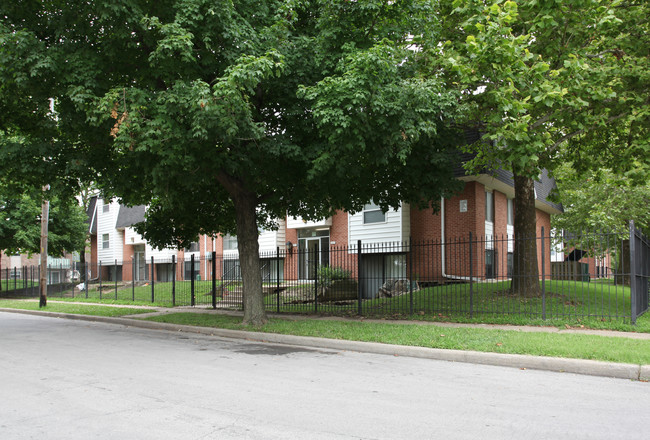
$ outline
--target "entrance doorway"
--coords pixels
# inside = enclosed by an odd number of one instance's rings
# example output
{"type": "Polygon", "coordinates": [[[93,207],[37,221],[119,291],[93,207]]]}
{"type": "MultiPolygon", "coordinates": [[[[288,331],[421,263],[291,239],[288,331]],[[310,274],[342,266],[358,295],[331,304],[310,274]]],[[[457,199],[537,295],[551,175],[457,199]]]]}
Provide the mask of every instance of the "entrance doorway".
{"type": "Polygon", "coordinates": [[[298,250],[299,278],[305,280],[312,280],[317,278],[317,272],[319,267],[329,265],[329,230],[321,230],[315,231],[311,230],[299,231],[298,246],[298,250]]]}
{"type": "Polygon", "coordinates": [[[136,246],[134,250],[134,281],[144,281],[148,279],[148,274],[145,254],[144,245],[136,246]]]}

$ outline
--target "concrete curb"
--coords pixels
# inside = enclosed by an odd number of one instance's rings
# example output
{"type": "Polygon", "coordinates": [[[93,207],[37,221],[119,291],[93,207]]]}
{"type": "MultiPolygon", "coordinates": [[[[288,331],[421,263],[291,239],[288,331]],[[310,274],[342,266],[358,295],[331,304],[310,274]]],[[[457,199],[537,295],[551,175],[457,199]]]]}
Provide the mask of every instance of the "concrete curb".
{"type": "Polygon", "coordinates": [[[246,331],[180,325],[142,320],[135,318],[108,317],[70,314],[29,310],[0,308],[2,312],[16,313],[122,325],[129,327],[176,332],[192,333],[217,337],[316,348],[362,352],[368,353],[478,364],[579,374],[633,380],[650,381],[650,365],[627,364],[603,362],[598,361],[511,354],[417,347],[369,342],[353,341],[246,331]]]}

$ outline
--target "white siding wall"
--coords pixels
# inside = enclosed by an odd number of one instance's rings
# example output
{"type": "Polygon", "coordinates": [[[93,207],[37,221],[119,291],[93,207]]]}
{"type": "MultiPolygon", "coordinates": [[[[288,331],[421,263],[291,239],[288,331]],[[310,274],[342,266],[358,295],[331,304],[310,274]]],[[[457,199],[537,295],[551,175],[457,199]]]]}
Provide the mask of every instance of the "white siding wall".
{"type": "Polygon", "coordinates": [[[319,227],[326,227],[332,225],[332,217],[315,221],[305,221],[299,216],[297,217],[288,217],[287,220],[286,227],[292,229],[310,228],[319,227]]]}
{"type": "Polygon", "coordinates": [[[124,231],[125,240],[125,244],[128,245],[134,245],[145,244],[145,241],[143,237],[135,231],[135,229],[131,227],[126,227],[124,231]]]}
{"type": "Polygon", "coordinates": [[[263,231],[258,238],[259,248],[260,253],[267,254],[271,252],[276,252],[277,247],[284,248],[286,241],[286,222],[283,220],[278,220],[279,229],[274,231],[263,231]]]}
{"type": "MultiPolygon", "coordinates": [[[[286,243],[286,228],[287,222],[284,220],[278,220],[279,229],[276,231],[263,231],[258,238],[259,250],[260,254],[267,254],[270,252],[276,253],[277,247],[283,248],[286,243]]],[[[224,258],[238,258],[238,249],[228,250],[224,249],[223,254],[224,258]]]]}
{"type": "Polygon", "coordinates": [[[404,203],[400,209],[386,212],[386,221],[381,223],[363,224],[363,211],[352,215],[348,215],[348,234],[350,244],[355,244],[357,240],[361,240],[363,244],[370,244],[392,242],[408,242],[410,233],[410,208],[408,204],[404,203]]]}
{"type": "Polygon", "coordinates": [[[121,261],[123,256],[124,232],[115,229],[116,222],[119,209],[119,204],[113,200],[109,205],[109,211],[104,213],[104,200],[98,197],[97,204],[97,229],[98,251],[98,260],[105,264],[109,264],[115,260],[121,261]],[[104,234],[109,234],[109,249],[103,249],[103,238],[104,234]]]}
{"type": "Polygon", "coordinates": [[[154,260],[164,260],[171,261],[172,256],[177,255],[177,250],[170,248],[157,249],[152,247],[148,242],[145,247],[145,256],[149,262],[152,256],[154,257],[154,260]]]}

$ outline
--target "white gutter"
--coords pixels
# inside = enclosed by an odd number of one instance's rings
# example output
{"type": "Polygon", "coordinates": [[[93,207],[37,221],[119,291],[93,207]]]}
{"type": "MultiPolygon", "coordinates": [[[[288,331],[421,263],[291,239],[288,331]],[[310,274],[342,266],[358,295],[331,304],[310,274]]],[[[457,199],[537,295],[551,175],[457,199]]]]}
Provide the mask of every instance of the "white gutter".
{"type": "Polygon", "coordinates": [[[441,261],[442,277],[447,278],[465,280],[470,280],[471,277],[460,276],[454,275],[450,275],[446,273],[445,254],[445,246],[446,248],[445,239],[445,200],[442,196],[440,205],[441,207],[440,213],[441,221],[441,261]]]}

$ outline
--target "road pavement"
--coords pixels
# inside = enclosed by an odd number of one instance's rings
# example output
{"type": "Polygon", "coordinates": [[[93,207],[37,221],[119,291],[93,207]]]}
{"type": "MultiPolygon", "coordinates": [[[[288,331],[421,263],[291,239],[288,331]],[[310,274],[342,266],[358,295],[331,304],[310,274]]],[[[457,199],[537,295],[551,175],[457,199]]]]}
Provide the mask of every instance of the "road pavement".
{"type": "Polygon", "coordinates": [[[650,384],[637,381],[481,365],[300,346],[280,345],[181,332],[143,329],[112,324],[7,313],[0,313],[0,439],[53,439],[365,439],[522,439],[563,438],[578,439],[647,438],[650,402],[650,384]]]}

